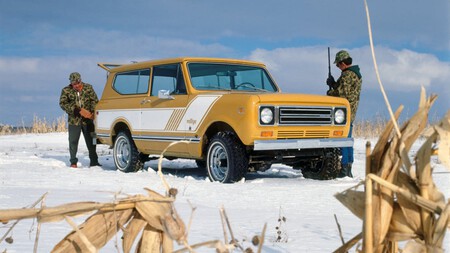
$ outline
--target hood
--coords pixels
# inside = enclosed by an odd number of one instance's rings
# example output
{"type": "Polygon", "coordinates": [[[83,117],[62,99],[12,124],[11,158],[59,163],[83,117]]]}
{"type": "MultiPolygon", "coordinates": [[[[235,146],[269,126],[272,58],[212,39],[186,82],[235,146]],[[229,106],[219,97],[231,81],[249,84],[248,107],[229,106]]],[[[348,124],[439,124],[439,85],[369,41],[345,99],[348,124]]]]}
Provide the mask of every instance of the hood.
{"type": "Polygon", "coordinates": [[[360,69],[358,65],[355,65],[351,66],[345,70],[343,71],[347,71],[348,70],[354,72],[358,77],[360,80],[362,77],[362,76],[360,72],[360,69]]]}

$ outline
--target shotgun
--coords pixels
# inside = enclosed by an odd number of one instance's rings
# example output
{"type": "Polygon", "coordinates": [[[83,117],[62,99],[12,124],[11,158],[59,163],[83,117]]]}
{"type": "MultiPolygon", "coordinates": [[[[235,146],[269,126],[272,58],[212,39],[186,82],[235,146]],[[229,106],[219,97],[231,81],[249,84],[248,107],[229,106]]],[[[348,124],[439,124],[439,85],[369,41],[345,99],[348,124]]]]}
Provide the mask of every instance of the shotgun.
{"type": "MultiPolygon", "coordinates": [[[[330,58],[330,47],[328,47],[328,78],[332,77],[331,73],[330,58]]],[[[329,90],[331,90],[331,84],[330,86],[327,82],[328,87],[329,85],[329,90]]]]}

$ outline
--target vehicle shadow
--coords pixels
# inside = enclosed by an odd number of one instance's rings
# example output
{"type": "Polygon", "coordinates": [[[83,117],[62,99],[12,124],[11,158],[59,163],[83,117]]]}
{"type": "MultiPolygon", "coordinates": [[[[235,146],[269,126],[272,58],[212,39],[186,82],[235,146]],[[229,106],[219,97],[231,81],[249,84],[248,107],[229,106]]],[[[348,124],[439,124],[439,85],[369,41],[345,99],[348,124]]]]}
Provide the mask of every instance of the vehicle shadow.
{"type": "MultiPolygon", "coordinates": [[[[164,167],[163,165],[162,169],[162,173],[165,175],[170,175],[181,178],[190,177],[191,177],[197,180],[206,180],[207,178],[207,174],[205,169],[200,168],[196,167],[186,168],[178,168],[164,167]]],[[[154,170],[156,173],[158,170],[157,166],[149,166],[144,169],[146,170],[154,170]]]]}
{"type": "MultiPolygon", "coordinates": [[[[198,168],[195,160],[183,159],[178,159],[170,160],[164,159],[162,163],[162,171],[164,175],[169,175],[181,178],[190,177],[194,178],[196,180],[208,180],[207,172],[205,168],[198,168]]],[[[251,181],[265,179],[299,178],[303,176],[299,170],[293,170],[292,168],[287,166],[274,164],[271,168],[263,172],[248,172],[245,177],[245,181],[251,181]]],[[[96,167],[106,171],[115,171],[116,169],[112,155],[103,155],[99,157],[99,161],[102,166],[96,167]]],[[[70,168],[69,158],[68,154],[66,155],[47,155],[42,158],[52,159],[60,161],[70,168]]],[[[156,172],[158,171],[158,159],[146,162],[144,166],[144,171],[152,170],[156,172]]],[[[83,154],[78,156],[79,160],[78,164],[80,167],[89,168],[89,157],[83,154]]]]}
{"type": "MultiPolygon", "coordinates": [[[[207,172],[205,168],[198,168],[194,160],[190,160],[180,159],[176,159],[171,161],[163,160],[162,167],[162,171],[165,176],[169,174],[174,176],[183,178],[186,177],[192,177],[198,180],[208,180],[207,172]]],[[[248,172],[245,177],[245,181],[250,181],[263,179],[268,178],[274,179],[289,178],[298,178],[303,176],[299,170],[294,170],[290,167],[282,165],[271,165],[273,166],[264,172],[248,172]]],[[[155,171],[158,171],[157,159],[156,161],[147,162],[144,168],[148,170],[149,168],[155,171]]]]}
{"type": "Polygon", "coordinates": [[[300,171],[284,168],[278,169],[280,168],[271,168],[264,172],[251,172],[247,173],[246,177],[245,177],[247,181],[269,178],[273,179],[290,178],[298,178],[303,177],[303,176],[300,171]]]}

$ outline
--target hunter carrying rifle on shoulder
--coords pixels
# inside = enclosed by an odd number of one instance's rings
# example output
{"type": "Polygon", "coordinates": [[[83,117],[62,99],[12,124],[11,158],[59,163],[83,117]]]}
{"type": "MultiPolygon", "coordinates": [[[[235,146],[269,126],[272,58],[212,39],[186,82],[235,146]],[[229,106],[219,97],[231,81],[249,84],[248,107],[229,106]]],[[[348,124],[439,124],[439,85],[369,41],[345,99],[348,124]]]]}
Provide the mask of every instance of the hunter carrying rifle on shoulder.
{"type": "MultiPolygon", "coordinates": [[[[348,137],[352,136],[353,123],[357,112],[359,102],[362,83],[362,76],[358,65],[352,65],[352,59],[347,51],[343,50],[339,51],[336,55],[334,63],[341,71],[340,77],[335,81],[334,77],[331,75],[330,58],[330,50],[328,47],[328,69],[329,71],[326,83],[329,87],[326,95],[345,98],[349,101],[351,110],[351,117],[350,128],[348,137]]],[[[353,152],[353,147],[343,147],[341,150],[342,157],[341,164],[341,170],[338,177],[353,177],[351,170],[354,159],[353,152]]]]}

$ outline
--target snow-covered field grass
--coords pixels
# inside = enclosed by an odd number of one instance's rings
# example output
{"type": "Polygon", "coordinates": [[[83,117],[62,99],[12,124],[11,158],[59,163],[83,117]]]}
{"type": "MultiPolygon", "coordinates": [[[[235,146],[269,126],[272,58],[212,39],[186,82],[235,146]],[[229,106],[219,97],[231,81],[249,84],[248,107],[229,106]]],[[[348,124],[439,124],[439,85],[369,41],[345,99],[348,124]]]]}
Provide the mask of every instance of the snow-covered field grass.
{"type": "MultiPolygon", "coordinates": [[[[363,223],[335,199],[333,195],[357,184],[364,178],[365,154],[366,139],[359,138],[355,139],[355,160],[353,172],[355,177],[325,181],[318,181],[303,178],[301,173],[283,165],[274,165],[265,173],[249,173],[244,181],[233,184],[222,184],[209,182],[204,172],[198,170],[194,161],[182,160],[164,161],[163,166],[165,177],[171,186],[178,189],[176,207],[186,224],[192,212],[191,204],[196,208],[188,238],[191,244],[216,239],[223,240],[223,233],[219,210],[223,205],[230,220],[235,237],[246,246],[251,246],[250,242],[253,236],[261,233],[263,226],[267,223],[266,237],[263,252],[331,252],[340,246],[341,242],[334,215],[336,215],[343,231],[344,240],[348,240],[361,231],[363,223]],[[279,217],[285,217],[286,221],[279,222],[279,217]],[[277,239],[279,232],[281,237],[277,239]]],[[[101,167],[90,167],[84,140],[80,140],[79,156],[81,168],[73,169],[68,167],[68,148],[67,133],[49,133],[51,134],[0,135],[0,208],[5,209],[26,207],[48,192],[45,202],[45,206],[54,206],[79,201],[88,201],[111,202],[118,196],[145,194],[144,186],[164,194],[164,188],[156,172],[158,161],[147,162],[145,166],[149,170],[126,174],[115,170],[110,149],[104,145],[97,146],[101,167]]],[[[0,244],[0,252],[33,252],[36,229],[36,222],[32,220],[22,220],[12,231],[13,244],[9,244],[4,241],[0,244]]],[[[50,252],[54,245],[72,230],[66,222],[42,224],[38,248],[38,252],[50,252]]],[[[433,158],[434,173],[433,177],[439,188],[448,199],[450,195],[450,173],[433,158]]],[[[119,252],[115,247],[116,242],[121,246],[120,235],[106,246],[99,252],[119,252]]],[[[0,237],[4,235],[11,224],[0,224],[0,237]]],[[[79,217],[75,219],[79,224],[88,217],[79,217]]],[[[415,145],[411,152],[413,156],[420,145],[415,145]]],[[[450,245],[450,240],[447,234],[444,245],[450,245]]],[[[211,249],[203,248],[200,252],[215,252],[211,249]]],[[[371,139],[372,147],[377,140],[371,139]]]]}

